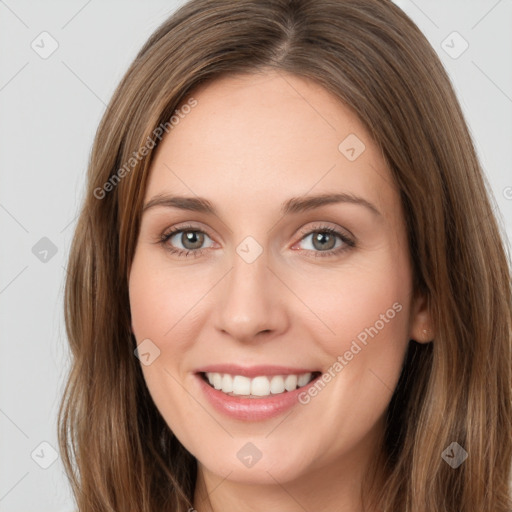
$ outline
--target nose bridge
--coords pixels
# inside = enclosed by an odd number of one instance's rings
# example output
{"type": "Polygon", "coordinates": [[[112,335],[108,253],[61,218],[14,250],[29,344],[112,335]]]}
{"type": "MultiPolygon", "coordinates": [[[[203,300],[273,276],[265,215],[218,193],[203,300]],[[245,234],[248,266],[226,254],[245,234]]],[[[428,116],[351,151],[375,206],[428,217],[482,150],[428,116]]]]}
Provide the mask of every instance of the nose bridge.
{"type": "Polygon", "coordinates": [[[262,331],[275,331],[284,328],[286,321],[286,316],[281,301],[282,294],[276,292],[277,283],[275,277],[268,267],[269,260],[267,251],[253,237],[246,237],[235,249],[231,271],[227,274],[225,284],[220,290],[221,295],[217,315],[217,328],[240,340],[249,340],[262,331]]]}

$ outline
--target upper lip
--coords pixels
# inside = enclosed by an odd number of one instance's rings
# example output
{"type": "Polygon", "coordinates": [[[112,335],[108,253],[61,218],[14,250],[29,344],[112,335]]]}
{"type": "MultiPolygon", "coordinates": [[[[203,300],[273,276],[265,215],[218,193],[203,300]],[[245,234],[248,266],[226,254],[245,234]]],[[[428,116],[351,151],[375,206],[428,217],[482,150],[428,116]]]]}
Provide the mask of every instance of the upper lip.
{"type": "Polygon", "coordinates": [[[288,374],[298,375],[317,372],[317,370],[271,365],[258,365],[247,367],[232,364],[213,364],[196,369],[196,373],[218,373],[245,376],[251,378],[260,376],[290,375],[288,374]]]}

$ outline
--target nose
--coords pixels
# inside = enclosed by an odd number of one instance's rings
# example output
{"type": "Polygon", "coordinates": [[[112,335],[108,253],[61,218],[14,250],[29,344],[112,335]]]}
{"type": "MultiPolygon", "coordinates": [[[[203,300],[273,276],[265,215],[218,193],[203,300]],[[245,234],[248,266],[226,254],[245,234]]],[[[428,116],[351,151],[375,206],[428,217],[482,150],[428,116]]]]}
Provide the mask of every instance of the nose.
{"type": "Polygon", "coordinates": [[[216,317],[215,325],[218,330],[241,342],[248,343],[274,339],[287,330],[289,323],[289,316],[287,312],[286,303],[289,299],[286,288],[269,267],[265,252],[254,261],[249,263],[235,253],[232,267],[218,287],[218,300],[216,300],[216,317]]]}

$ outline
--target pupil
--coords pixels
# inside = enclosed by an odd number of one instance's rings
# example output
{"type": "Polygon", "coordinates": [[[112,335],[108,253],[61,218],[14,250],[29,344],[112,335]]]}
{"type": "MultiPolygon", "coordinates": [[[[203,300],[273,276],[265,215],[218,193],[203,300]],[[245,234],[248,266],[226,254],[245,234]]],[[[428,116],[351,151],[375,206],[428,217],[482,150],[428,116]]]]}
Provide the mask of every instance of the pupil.
{"type": "Polygon", "coordinates": [[[318,233],[313,239],[313,244],[314,244],[316,248],[325,249],[330,249],[334,246],[332,244],[333,238],[330,233],[318,233]],[[330,237],[331,239],[331,246],[327,247],[326,246],[325,241],[326,237],[330,237]],[[316,247],[316,242],[320,242],[320,246],[316,247]]]}
{"type": "Polygon", "coordinates": [[[182,242],[185,248],[186,247],[188,246],[185,244],[191,242],[193,246],[194,247],[189,247],[187,248],[194,249],[200,247],[202,244],[202,236],[204,235],[197,233],[199,232],[187,232],[182,235],[185,237],[185,243],[184,242],[182,238],[182,242]],[[194,238],[196,238],[196,240],[194,243],[194,238]]]}

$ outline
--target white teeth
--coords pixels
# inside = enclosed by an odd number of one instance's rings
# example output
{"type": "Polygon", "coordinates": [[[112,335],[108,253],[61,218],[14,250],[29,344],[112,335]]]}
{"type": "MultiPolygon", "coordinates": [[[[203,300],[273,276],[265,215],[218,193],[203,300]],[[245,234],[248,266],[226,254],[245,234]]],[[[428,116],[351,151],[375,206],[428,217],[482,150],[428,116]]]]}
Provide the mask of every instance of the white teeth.
{"type": "Polygon", "coordinates": [[[272,394],[277,394],[282,393],[285,391],[285,387],[284,378],[281,376],[275,376],[271,378],[270,386],[270,390],[272,394]]]}
{"type": "Polygon", "coordinates": [[[214,388],[218,390],[222,388],[222,378],[221,374],[217,373],[214,373],[213,376],[213,383],[214,388]]]}
{"type": "Polygon", "coordinates": [[[252,379],[244,376],[206,372],[206,376],[209,382],[214,388],[227,394],[245,396],[261,397],[273,394],[279,394],[288,391],[292,391],[309,383],[312,379],[312,374],[310,372],[298,375],[273,376],[269,377],[265,376],[258,376],[252,379]]]}
{"type": "Polygon", "coordinates": [[[288,391],[292,391],[296,389],[297,385],[298,377],[294,375],[287,375],[284,382],[285,384],[285,389],[288,391]]]}
{"type": "Polygon", "coordinates": [[[233,379],[233,393],[237,395],[249,395],[251,392],[251,379],[247,377],[243,376],[236,375],[233,379]]]}
{"type": "Polygon", "coordinates": [[[298,386],[301,387],[307,384],[311,379],[311,373],[307,373],[307,374],[300,375],[298,379],[298,386]]]}
{"type": "Polygon", "coordinates": [[[251,382],[251,394],[257,396],[268,396],[270,393],[270,383],[268,378],[264,376],[260,376],[255,378],[251,382]]]}
{"type": "Polygon", "coordinates": [[[222,384],[221,388],[223,392],[227,393],[233,391],[233,381],[232,377],[228,374],[226,374],[222,376],[222,384]]]}

